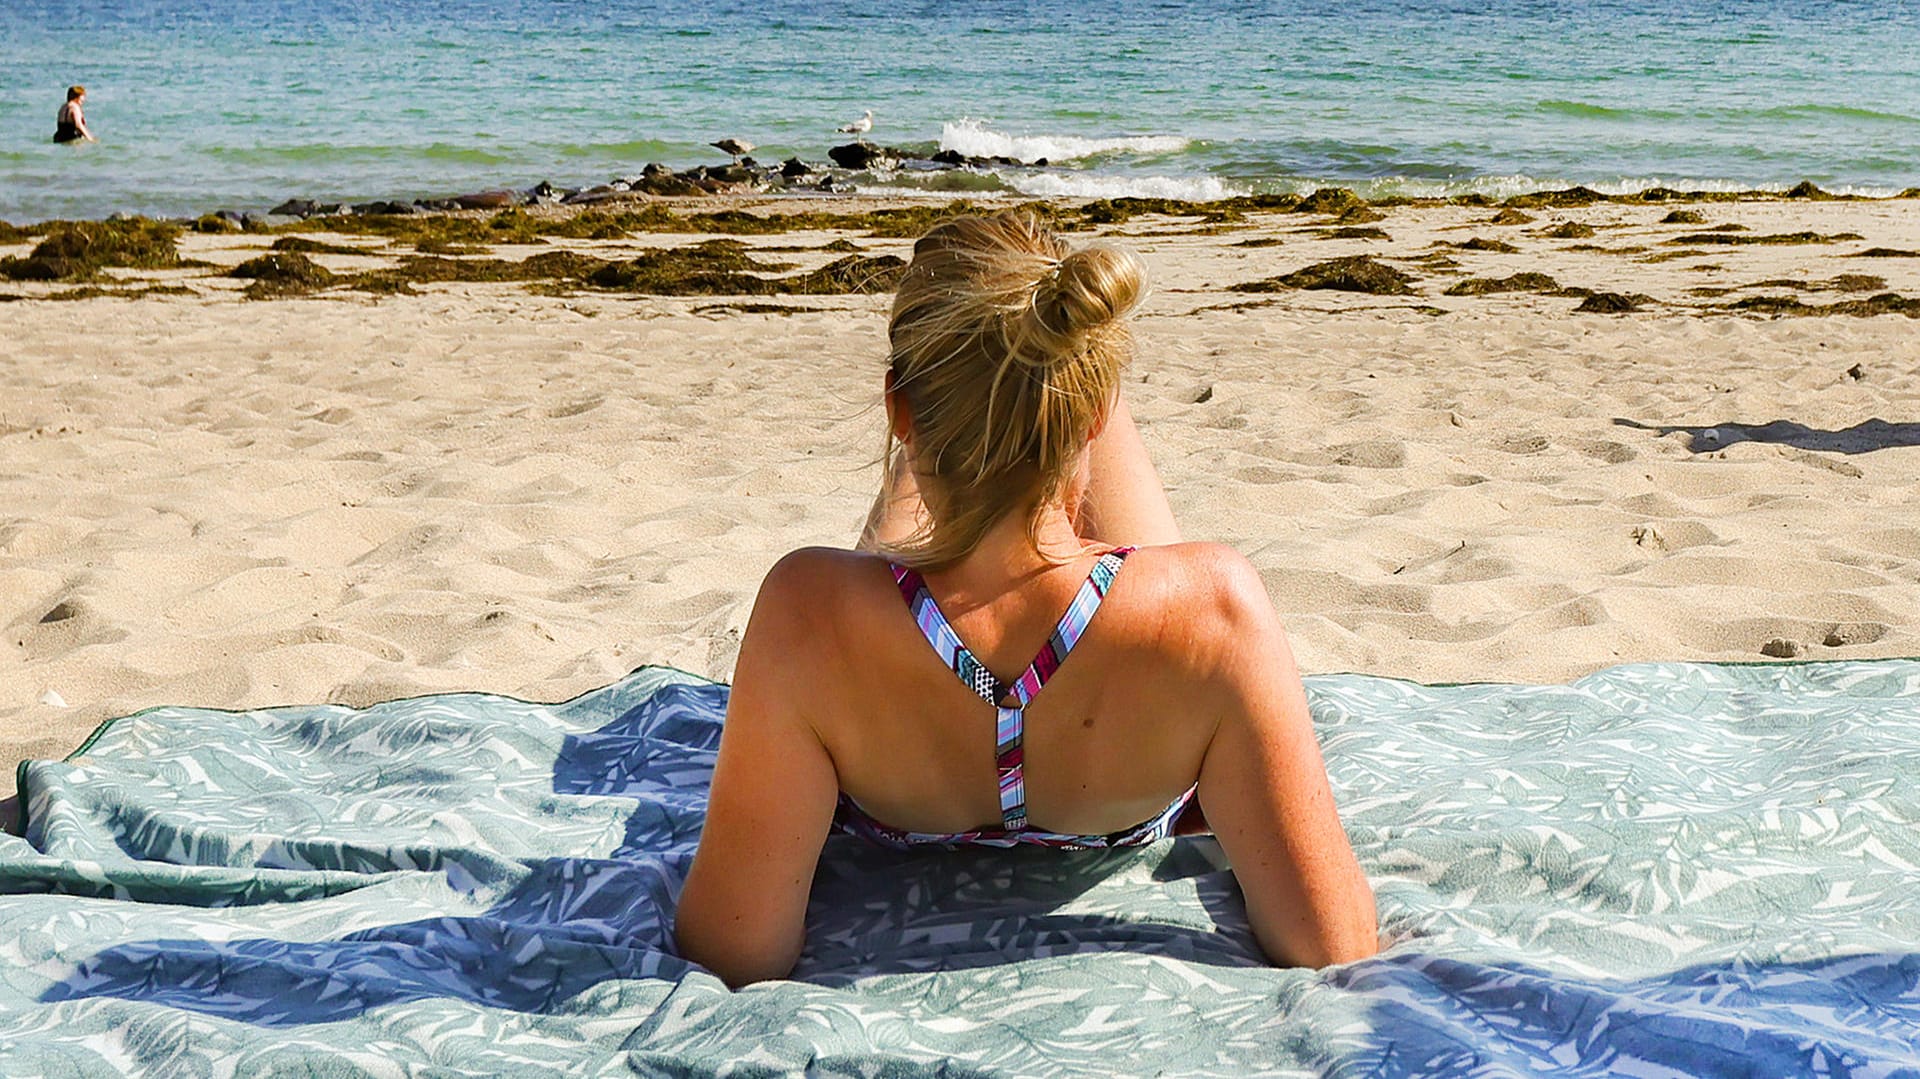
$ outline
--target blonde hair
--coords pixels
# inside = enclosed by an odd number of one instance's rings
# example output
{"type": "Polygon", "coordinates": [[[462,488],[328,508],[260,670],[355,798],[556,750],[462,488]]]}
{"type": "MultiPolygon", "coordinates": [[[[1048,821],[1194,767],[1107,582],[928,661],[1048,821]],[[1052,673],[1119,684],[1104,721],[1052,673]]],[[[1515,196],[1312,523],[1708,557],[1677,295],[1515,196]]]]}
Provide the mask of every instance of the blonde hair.
{"type": "Polygon", "coordinates": [[[67,94],[67,100],[71,101],[83,96],[86,92],[84,86],[78,85],[73,85],[69,87],[67,94]]]}
{"type": "MultiPolygon", "coordinates": [[[[914,465],[929,519],[915,535],[879,548],[894,561],[921,569],[964,558],[1009,513],[1026,510],[1029,536],[1035,538],[1039,507],[1062,496],[1083,450],[1115,398],[1132,346],[1125,318],[1146,292],[1143,265],[1120,247],[1095,246],[1073,251],[1028,212],[1010,211],[988,216],[965,216],[939,224],[919,240],[896,295],[889,326],[893,386],[909,409],[914,465]]],[[[889,431],[888,454],[903,453],[889,431]]]]}

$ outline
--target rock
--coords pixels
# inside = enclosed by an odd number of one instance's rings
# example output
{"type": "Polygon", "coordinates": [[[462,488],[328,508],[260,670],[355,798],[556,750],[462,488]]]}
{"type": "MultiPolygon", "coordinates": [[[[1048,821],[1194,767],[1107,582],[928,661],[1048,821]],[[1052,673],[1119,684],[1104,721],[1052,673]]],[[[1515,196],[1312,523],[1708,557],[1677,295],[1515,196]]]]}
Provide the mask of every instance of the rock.
{"type": "Polygon", "coordinates": [[[441,199],[426,199],[418,200],[412,205],[421,210],[436,212],[446,212],[462,208],[456,199],[443,198],[441,199]]]}
{"type": "Polygon", "coordinates": [[[548,181],[543,181],[526,190],[523,194],[528,202],[554,201],[561,197],[561,193],[548,181]]]}
{"type": "Polygon", "coordinates": [[[294,198],[285,201],[268,212],[273,215],[280,215],[304,218],[315,215],[318,211],[318,206],[311,200],[294,198]]]}
{"type": "Polygon", "coordinates": [[[352,205],[352,211],[357,214],[366,215],[407,215],[419,212],[413,204],[394,201],[373,201],[352,205]]]}
{"type": "Polygon", "coordinates": [[[1760,650],[1761,654],[1774,658],[1788,659],[1802,655],[1805,651],[1805,647],[1799,642],[1791,639],[1781,638],[1774,638],[1765,643],[1760,650]]]}
{"type": "Polygon", "coordinates": [[[459,209],[504,209],[514,206],[519,202],[515,192],[498,189],[476,193],[456,196],[451,200],[459,209]]]}
{"type": "Polygon", "coordinates": [[[618,185],[599,185],[594,187],[570,193],[559,201],[565,205],[577,205],[598,203],[627,192],[632,188],[618,185]]]}
{"type": "Polygon", "coordinates": [[[813,172],[812,168],[796,157],[792,157],[784,161],[779,171],[781,176],[789,180],[808,175],[813,172]]]}
{"type": "Polygon", "coordinates": [[[220,214],[206,214],[194,220],[192,227],[196,232],[217,234],[237,232],[241,230],[240,224],[220,214]]]}
{"type": "Polygon", "coordinates": [[[1848,378],[1855,381],[1861,381],[1866,379],[1867,373],[1863,365],[1857,363],[1848,369],[1845,373],[1848,378]]]}
{"type": "Polygon", "coordinates": [[[865,170],[878,165],[885,167],[898,158],[884,148],[857,142],[831,148],[828,152],[830,158],[836,165],[852,170],[865,170]]]}
{"type": "Polygon", "coordinates": [[[750,170],[756,170],[761,167],[757,161],[752,157],[743,155],[737,163],[738,167],[750,170]]]}
{"type": "Polygon", "coordinates": [[[938,163],[951,166],[962,166],[968,164],[968,158],[957,151],[952,149],[944,149],[931,156],[928,160],[938,163]]]}
{"type": "Polygon", "coordinates": [[[1833,197],[1810,181],[1803,181],[1784,193],[1782,197],[1796,199],[1829,199],[1833,197]]]}
{"type": "Polygon", "coordinates": [[[640,176],[644,179],[650,179],[665,175],[671,175],[671,170],[656,162],[651,162],[644,166],[640,176]]]}

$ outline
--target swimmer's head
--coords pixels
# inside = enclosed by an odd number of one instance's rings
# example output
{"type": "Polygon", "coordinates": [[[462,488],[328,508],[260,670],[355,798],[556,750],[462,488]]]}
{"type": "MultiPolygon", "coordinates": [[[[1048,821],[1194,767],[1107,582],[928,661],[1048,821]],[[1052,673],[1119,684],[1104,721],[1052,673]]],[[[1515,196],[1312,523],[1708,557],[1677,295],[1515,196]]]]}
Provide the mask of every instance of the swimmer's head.
{"type": "Polygon", "coordinates": [[[73,101],[82,98],[86,93],[84,86],[78,85],[69,86],[67,93],[67,101],[73,101]]]}
{"type": "Polygon", "coordinates": [[[1145,294],[1144,268],[1134,255],[1117,247],[1095,246],[1071,251],[1029,212],[1012,211],[948,220],[920,238],[896,296],[889,326],[892,435],[911,443],[911,460],[932,519],[921,533],[885,552],[905,565],[936,566],[962,558],[1008,513],[1026,513],[1031,531],[1041,506],[1069,495],[1085,451],[1115,400],[1132,344],[1125,318],[1145,294]]]}

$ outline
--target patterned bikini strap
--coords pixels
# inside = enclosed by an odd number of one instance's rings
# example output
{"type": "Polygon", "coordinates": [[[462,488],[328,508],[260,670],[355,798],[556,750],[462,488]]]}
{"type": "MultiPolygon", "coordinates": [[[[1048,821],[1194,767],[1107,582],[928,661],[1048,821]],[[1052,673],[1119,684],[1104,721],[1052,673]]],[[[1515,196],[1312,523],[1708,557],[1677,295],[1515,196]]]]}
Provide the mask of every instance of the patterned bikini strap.
{"type": "Polygon", "coordinates": [[[1107,553],[1098,560],[1034,661],[1011,684],[1003,684],[966,648],[939,609],[920,572],[896,565],[892,566],[897,583],[920,630],[939,655],[970,689],[996,708],[996,766],[1003,828],[1013,832],[1027,827],[1024,781],[1024,708],[1043,687],[1080,639],[1126,558],[1135,548],[1121,547],[1107,553]],[[1010,706],[1004,703],[1010,697],[1016,702],[1010,706]]]}

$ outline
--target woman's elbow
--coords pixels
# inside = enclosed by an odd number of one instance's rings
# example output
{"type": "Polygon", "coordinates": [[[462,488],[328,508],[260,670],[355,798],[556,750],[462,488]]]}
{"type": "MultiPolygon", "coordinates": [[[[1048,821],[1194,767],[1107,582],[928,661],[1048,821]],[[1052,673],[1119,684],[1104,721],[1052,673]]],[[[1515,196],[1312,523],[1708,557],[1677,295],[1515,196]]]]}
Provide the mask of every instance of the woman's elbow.
{"type": "Polygon", "coordinates": [[[800,945],[782,946],[765,941],[754,941],[750,932],[742,931],[738,918],[729,926],[708,926],[704,919],[682,917],[676,920],[673,931],[675,944],[680,955],[719,976],[730,988],[737,989],[759,982],[782,979],[790,974],[799,957],[800,945]]]}

